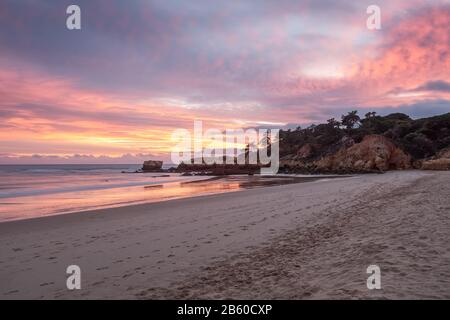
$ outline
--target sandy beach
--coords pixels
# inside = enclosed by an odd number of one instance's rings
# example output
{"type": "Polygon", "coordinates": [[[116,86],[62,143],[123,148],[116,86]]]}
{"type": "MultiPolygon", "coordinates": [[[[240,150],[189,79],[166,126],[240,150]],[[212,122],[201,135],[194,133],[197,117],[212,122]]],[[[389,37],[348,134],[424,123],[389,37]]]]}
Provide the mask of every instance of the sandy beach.
{"type": "Polygon", "coordinates": [[[199,197],[0,223],[0,295],[2,299],[97,299],[231,298],[236,299],[357,299],[362,298],[415,299],[450,298],[450,172],[394,171],[382,175],[374,174],[277,186],[199,197]],[[366,268],[373,263],[381,268],[382,290],[368,290],[366,268]],[[81,269],[81,290],[66,289],[66,267],[77,264],[81,269]]]}

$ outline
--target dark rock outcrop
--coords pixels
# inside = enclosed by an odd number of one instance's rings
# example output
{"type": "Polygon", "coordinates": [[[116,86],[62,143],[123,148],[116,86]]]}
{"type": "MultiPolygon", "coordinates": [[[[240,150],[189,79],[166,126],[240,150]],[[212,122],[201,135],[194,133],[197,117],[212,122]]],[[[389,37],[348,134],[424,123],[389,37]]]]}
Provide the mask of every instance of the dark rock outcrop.
{"type": "Polygon", "coordinates": [[[148,160],[143,163],[142,171],[145,172],[163,172],[162,168],[163,162],[163,161],[148,160]]]}
{"type": "Polygon", "coordinates": [[[246,174],[252,175],[260,172],[261,166],[248,164],[243,165],[233,164],[210,164],[212,165],[204,164],[186,164],[182,163],[177,167],[177,172],[190,173],[194,173],[197,175],[212,175],[216,176],[221,175],[246,174]]]}

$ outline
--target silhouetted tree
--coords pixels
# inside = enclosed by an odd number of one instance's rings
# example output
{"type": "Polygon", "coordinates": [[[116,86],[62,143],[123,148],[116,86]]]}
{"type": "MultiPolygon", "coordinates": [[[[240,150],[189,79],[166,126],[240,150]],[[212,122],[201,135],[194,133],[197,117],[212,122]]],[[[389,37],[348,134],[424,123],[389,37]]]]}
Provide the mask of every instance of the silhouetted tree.
{"type": "Polygon", "coordinates": [[[361,120],[359,116],[357,114],[357,110],[349,112],[347,115],[342,115],[342,125],[344,125],[348,130],[353,129],[356,124],[361,120]]]}
{"type": "Polygon", "coordinates": [[[368,119],[370,119],[376,117],[376,112],[369,112],[365,114],[365,118],[368,119]]]}
{"type": "Polygon", "coordinates": [[[340,126],[340,122],[335,119],[336,118],[332,118],[328,120],[327,121],[328,124],[331,128],[336,129],[334,128],[339,128],[340,126]]]}

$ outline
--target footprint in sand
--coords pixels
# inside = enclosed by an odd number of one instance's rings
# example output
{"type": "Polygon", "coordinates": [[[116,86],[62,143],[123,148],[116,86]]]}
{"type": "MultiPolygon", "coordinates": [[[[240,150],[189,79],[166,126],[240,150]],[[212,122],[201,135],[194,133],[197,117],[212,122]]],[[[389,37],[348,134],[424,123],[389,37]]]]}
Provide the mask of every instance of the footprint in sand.
{"type": "Polygon", "coordinates": [[[5,295],[9,295],[17,293],[19,293],[19,290],[12,290],[14,291],[10,291],[6,293],[3,294],[5,295]]]}
{"type": "Polygon", "coordinates": [[[102,267],[96,268],[96,270],[101,271],[101,270],[105,270],[109,269],[109,267],[106,266],[102,267]]]}
{"type": "Polygon", "coordinates": [[[41,287],[51,285],[55,283],[53,282],[47,282],[49,283],[44,283],[40,284],[41,287]]]}

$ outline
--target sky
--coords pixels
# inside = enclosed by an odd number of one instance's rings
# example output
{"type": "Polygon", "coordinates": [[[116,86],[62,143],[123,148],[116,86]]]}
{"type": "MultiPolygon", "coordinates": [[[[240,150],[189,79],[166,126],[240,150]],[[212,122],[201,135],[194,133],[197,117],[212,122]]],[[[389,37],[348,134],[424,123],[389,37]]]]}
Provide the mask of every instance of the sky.
{"type": "Polygon", "coordinates": [[[372,0],[368,1],[308,0],[246,1],[228,0],[130,0],[1,0],[0,5],[0,164],[85,163],[138,163],[148,159],[167,159],[173,144],[170,133],[179,128],[192,129],[195,120],[203,121],[203,127],[220,129],[262,127],[286,128],[319,123],[356,109],[363,115],[369,111],[385,114],[403,112],[415,118],[424,117],[450,112],[450,0],[372,0]],[[71,3],[81,7],[81,30],[68,30],[66,9],[71,3]],[[366,25],[368,6],[374,4],[381,8],[381,30],[369,30],[366,25]]]}

